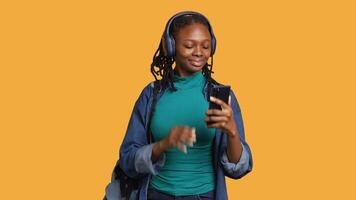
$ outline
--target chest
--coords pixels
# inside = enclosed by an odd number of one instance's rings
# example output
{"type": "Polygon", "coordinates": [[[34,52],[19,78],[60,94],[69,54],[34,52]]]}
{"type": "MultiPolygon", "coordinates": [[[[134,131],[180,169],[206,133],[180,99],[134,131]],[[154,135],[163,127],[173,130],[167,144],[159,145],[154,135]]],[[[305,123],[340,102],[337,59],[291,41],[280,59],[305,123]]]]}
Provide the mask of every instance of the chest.
{"type": "Polygon", "coordinates": [[[191,88],[193,89],[171,92],[167,92],[161,97],[157,103],[154,111],[152,117],[151,126],[151,130],[156,141],[165,137],[169,133],[170,129],[178,125],[185,125],[196,128],[197,143],[201,145],[211,143],[214,136],[215,129],[207,127],[204,120],[206,111],[207,111],[209,106],[209,102],[205,99],[204,95],[201,91],[201,88],[191,88]]]}

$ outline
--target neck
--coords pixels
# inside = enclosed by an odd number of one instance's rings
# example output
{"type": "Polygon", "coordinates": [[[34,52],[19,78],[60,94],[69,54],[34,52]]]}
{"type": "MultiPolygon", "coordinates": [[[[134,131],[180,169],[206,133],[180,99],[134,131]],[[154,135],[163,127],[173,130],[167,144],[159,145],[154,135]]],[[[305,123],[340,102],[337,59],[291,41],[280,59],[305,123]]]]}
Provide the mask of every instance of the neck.
{"type": "Polygon", "coordinates": [[[174,68],[174,72],[177,76],[182,77],[188,77],[194,75],[199,72],[201,73],[202,70],[200,70],[196,72],[183,72],[182,70],[178,70],[180,69],[176,67],[174,68]]]}

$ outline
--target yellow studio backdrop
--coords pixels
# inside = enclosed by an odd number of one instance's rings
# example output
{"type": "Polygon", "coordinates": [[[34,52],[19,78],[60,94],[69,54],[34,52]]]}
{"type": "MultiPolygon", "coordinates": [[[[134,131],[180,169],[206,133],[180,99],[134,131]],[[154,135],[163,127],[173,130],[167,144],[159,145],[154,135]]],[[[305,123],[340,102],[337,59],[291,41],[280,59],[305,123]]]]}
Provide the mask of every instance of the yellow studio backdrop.
{"type": "Polygon", "coordinates": [[[153,1],[0,1],[0,141],[0,199],[101,199],[112,172],[134,103],[144,86],[154,79],[149,70],[151,62],[167,20],[176,12],[184,10],[194,10],[204,13],[210,20],[217,38],[217,49],[214,58],[214,77],[222,83],[230,84],[237,95],[242,111],[247,141],[252,149],[254,164],[253,172],[239,180],[227,179],[229,197],[234,200],[261,199],[356,199],[354,184],[356,178],[355,145],[356,134],[355,121],[355,90],[356,44],[355,40],[356,8],[353,1],[200,1],[157,0],[153,1]]]}

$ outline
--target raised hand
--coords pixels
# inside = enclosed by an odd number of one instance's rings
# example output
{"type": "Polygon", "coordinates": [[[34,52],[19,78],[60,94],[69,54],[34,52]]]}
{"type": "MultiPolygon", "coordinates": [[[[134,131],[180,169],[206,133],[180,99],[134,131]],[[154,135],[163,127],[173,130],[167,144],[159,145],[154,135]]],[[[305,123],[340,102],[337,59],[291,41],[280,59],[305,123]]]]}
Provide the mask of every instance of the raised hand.
{"type": "Polygon", "coordinates": [[[206,116],[205,121],[211,123],[206,125],[210,128],[218,128],[222,129],[224,133],[228,134],[230,136],[235,136],[237,133],[237,127],[234,118],[234,114],[230,104],[231,104],[231,96],[229,96],[229,104],[227,104],[223,101],[217,98],[211,96],[209,100],[221,106],[222,110],[214,109],[210,109],[206,112],[206,116]]]}

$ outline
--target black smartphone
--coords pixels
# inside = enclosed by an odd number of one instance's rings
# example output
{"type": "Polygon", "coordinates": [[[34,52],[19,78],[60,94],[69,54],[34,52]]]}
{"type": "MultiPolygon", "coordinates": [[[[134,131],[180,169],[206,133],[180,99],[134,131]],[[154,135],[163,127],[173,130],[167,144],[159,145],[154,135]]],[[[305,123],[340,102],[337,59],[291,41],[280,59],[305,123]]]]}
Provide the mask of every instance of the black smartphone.
{"type": "MultiPolygon", "coordinates": [[[[215,86],[210,89],[210,96],[212,96],[219,99],[223,101],[227,104],[228,104],[229,97],[230,93],[230,86],[226,86],[218,85],[220,86],[215,86]]],[[[209,105],[209,109],[217,109],[222,110],[221,106],[211,101],[209,96],[209,101],[210,101],[209,105]]],[[[205,124],[209,125],[213,123],[212,121],[209,121],[205,124]]]]}
{"type": "MultiPolygon", "coordinates": [[[[228,104],[228,101],[230,93],[230,86],[226,85],[218,85],[220,86],[216,86],[212,87],[210,91],[210,95],[223,101],[227,104],[228,104]]],[[[221,106],[210,101],[210,102],[209,105],[209,109],[218,109],[222,110],[221,106]]],[[[209,100],[210,100],[210,96],[209,98],[209,100]]]]}

